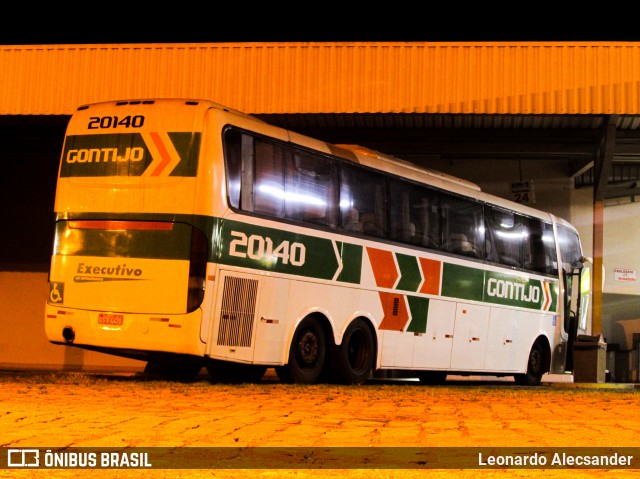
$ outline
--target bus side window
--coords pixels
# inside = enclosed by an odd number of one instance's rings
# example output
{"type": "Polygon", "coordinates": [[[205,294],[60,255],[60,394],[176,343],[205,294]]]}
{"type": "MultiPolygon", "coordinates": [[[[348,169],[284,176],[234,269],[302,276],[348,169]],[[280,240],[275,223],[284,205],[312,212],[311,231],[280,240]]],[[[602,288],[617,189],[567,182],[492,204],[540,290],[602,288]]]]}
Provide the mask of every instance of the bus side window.
{"type": "Polygon", "coordinates": [[[391,238],[397,241],[433,248],[438,248],[440,241],[439,220],[437,206],[437,195],[431,188],[393,180],[389,184],[389,207],[390,229],[391,238]]]}
{"type": "Polygon", "coordinates": [[[396,180],[390,180],[390,187],[389,211],[390,225],[390,233],[393,240],[407,243],[411,242],[415,235],[415,226],[411,221],[410,213],[411,207],[411,203],[410,192],[413,186],[396,180]]]}
{"type": "Polygon", "coordinates": [[[336,180],[332,163],[325,157],[300,151],[294,151],[287,161],[284,198],[285,198],[286,217],[292,219],[331,227],[335,227],[336,223],[334,210],[335,198],[335,186],[336,180]]]}
{"type": "Polygon", "coordinates": [[[500,258],[497,247],[494,241],[495,232],[493,227],[492,210],[489,206],[485,206],[485,212],[484,210],[485,218],[485,259],[490,262],[499,263],[500,258]]]}
{"type": "Polygon", "coordinates": [[[483,209],[481,205],[473,201],[456,197],[452,195],[442,195],[440,198],[440,205],[442,209],[443,219],[443,237],[445,241],[443,245],[444,250],[455,254],[459,254],[475,258],[482,258],[484,255],[484,246],[483,209]]]}
{"type": "Polygon", "coordinates": [[[362,233],[362,224],[360,221],[360,214],[356,208],[349,208],[346,212],[344,218],[344,229],[349,232],[362,233]]]}
{"type": "Polygon", "coordinates": [[[549,229],[551,229],[551,225],[546,224],[539,220],[534,218],[523,218],[525,233],[525,240],[523,246],[524,264],[524,268],[533,271],[544,274],[552,274],[554,269],[553,266],[555,259],[555,250],[553,247],[552,229],[549,237],[549,229]]]}
{"type": "Polygon", "coordinates": [[[363,234],[378,237],[386,237],[387,231],[387,208],[385,178],[367,170],[342,164],[340,176],[340,195],[341,223],[344,230],[352,219],[352,208],[358,211],[363,234]]]}
{"type": "Polygon", "coordinates": [[[223,136],[224,146],[224,153],[227,181],[227,192],[229,205],[234,208],[241,208],[240,196],[241,192],[242,157],[242,134],[236,130],[230,129],[226,129],[223,136]]]}
{"type": "Polygon", "coordinates": [[[552,224],[543,223],[543,242],[545,249],[547,257],[551,259],[551,264],[550,268],[549,273],[553,275],[558,275],[558,268],[556,248],[556,239],[554,233],[552,224]]]}
{"type": "Polygon", "coordinates": [[[487,223],[486,223],[489,246],[487,248],[490,259],[506,266],[517,267],[522,267],[522,245],[523,241],[522,226],[519,216],[512,212],[496,208],[487,208],[487,223]]]}
{"type": "Polygon", "coordinates": [[[284,177],[285,167],[284,163],[285,151],[283,147],[275,143],[267,142],[255,138],[255,162],[254,201],[254,211],[260,213],[266,214],[282,218],[284,217],[284,200],[285,194],[284,177]]]}

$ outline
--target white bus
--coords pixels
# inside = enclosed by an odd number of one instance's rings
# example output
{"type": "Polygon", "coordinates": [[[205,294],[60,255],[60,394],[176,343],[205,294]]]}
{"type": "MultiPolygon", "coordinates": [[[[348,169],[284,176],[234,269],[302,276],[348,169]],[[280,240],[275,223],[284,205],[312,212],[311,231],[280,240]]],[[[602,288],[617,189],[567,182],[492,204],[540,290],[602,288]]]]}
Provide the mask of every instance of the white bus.
{"type": "Polygon", "coordinates": [[[50,342],[146,361],[147,371],[188,380],[205,369],[214,381],[256,381],[271,367],[282,381],[308,384],[325,381],[358,385],[373,377],[415,377],[426,383],[439,383],[451,374],[513,376],[519,384],[538,385],[544,373],[565,373],[572,369],[572,342],[585,322],[588,301],[579,287],[585,264],[577,229],[554,215],[483,193],[477,185],[359,147],[331,145],[269,124],[208,100],[153,99],[97,103],[79,107],[70,120],[61,157],[55,202],[55,233],[45,317],[46,333],[50,342]]]}

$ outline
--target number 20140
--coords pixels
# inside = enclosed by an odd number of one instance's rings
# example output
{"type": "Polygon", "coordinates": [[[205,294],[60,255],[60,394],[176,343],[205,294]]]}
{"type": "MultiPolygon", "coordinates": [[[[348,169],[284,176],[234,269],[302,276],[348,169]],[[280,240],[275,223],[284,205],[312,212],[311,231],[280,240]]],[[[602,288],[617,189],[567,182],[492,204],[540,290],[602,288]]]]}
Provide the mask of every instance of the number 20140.
{"type": "Polygon", "coordinates": [[[126,128],[139,128],[144,125],[145,117],[141,115],[131,116],[122,117],[114,116],[94,117],[91,117],[87,125],[88,129],[103,129],[123,127],[126,128]]]}
{"type": "Polygon", "coordinates": [[[305,263],[306,249],[303,243],[283,241],[274,248],[274,244],[271,238],[258,235],[253,235],[247,236],[244,232],[232,231],[231,236],[235,238],[231,241],[229,255],[236,257],[244,258],[248,257],[254,260],[280,261],[284,264],[290,264],[296,266],[301,266],[305,263]]]}

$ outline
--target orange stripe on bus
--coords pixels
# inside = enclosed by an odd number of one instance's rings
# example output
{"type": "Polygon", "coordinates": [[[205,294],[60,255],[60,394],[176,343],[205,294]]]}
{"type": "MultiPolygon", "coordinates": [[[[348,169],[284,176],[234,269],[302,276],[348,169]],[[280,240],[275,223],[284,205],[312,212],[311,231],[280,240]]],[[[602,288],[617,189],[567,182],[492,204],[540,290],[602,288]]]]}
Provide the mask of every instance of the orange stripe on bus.
{"type": "Polygon", "coordinates": [[[377,286],[385,288],[393,288],[397,281],[399,274],[394,259],[393,252],[372,248],[366,248],[373,271],[377,286]]]}
{"type": "Polygon", "coordinates": [[[156,132],[150,132],[150,135],[162,159],[161,163],[159,164],[151,174],[151,176],[159,176],[166,167],[171,161],[171,157],[160,137],[160,135],[156,132]]]}
{"type": "Polygon", "coordinates": [[[551,295],[549,282],[545,281],[543,281],[543,288],[545,300],[544,301],[543,307],[543,311],[547,311],[549,309],[551,302],[551,295]]]}
{"type": "Polygon", "coordinates": [[[405,331],[404,330],[409,321],[409,312],[406,305],[404,295],[392,293],[379,292],[380,299],[384,314],[381,322],[379,326],[380,331],[381,330],[405,331]]]}
{"type": "Polygon", "coordinates": [[[420,293],[438,295],[440,294],[441,274],[441,270],[442,262],[437,260],[429,259],[420,257],[419,260],[423,278],[424,278],[422,285],[419,291],[420,293]]]}

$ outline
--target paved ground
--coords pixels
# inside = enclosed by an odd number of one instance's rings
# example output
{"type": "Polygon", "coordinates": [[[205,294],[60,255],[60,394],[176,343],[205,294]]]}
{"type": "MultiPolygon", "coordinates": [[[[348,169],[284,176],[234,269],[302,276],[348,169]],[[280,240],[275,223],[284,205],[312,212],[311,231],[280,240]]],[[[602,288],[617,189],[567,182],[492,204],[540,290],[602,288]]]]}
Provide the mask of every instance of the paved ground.
{"type": "MultiPolygon", "coordinates": [[[[127,477],[259,477],[263,478],[374,477],[461,477],[468,478],[539,477],[540,469],[441,469],[425,471],[418,468],[367,469],[353,468],[365,448],[402,448],[399,452],[425,448],[455,447],[464,453],[472,448],[545,448],[549,453],[569,447],[605,447],[614,452],[640,446],[640,390],[627,387],[559,384],[528,388],[505,382],[450,382],[444,386],[428,387],[415,383],[371,383],[355,387],[327,385],[303,386],[281,384],[270,374],[260,384],[238,385],[210,384],[205,378],[190,384],[146,380],[136,375],[118,375],[3,372],[0,376],[0,445],[4,448],[37,448],[84,447],[92,449],[139,447],[169,448],[184,447],[196,452],[198,447],[235,448],[225,450],[268,451],[296,464],[296,452],[313,451],[322,468],[262,469],[163,469],[139,470],[111,469],[90,471],[73,469],[46,470],[0,469],[0,477],[127,477]],[[344,469],[334,469],[331,454],[352,452],[358,457],[345,459],[344,469]]],[[[639,473],[639,469],[545,469],[544,477],[630,477],[639,473]]]]}

